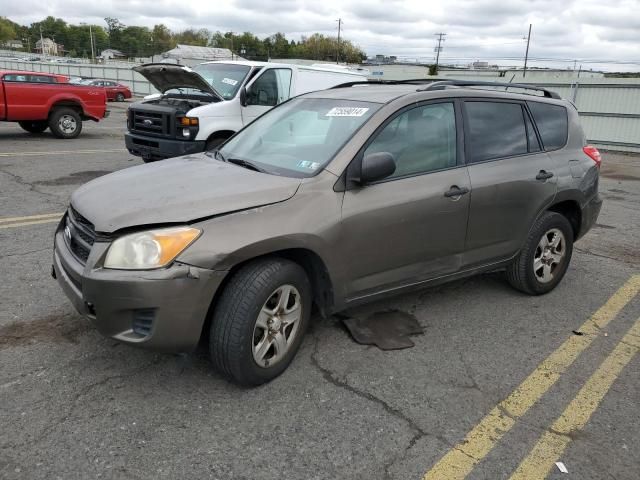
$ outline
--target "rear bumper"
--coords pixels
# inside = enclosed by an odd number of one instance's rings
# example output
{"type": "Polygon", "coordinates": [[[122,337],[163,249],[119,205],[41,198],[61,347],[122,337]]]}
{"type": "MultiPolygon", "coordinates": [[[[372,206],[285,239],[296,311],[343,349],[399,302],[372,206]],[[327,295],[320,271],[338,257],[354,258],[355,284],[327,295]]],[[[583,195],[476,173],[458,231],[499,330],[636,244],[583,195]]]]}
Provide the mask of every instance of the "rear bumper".
{"type": "Polygon", "coordinates": [[[602,206],[603,201],[598,192],[583,208],[582,211],[582,219],[581,226],[578,238],[580,238],[586,234],[593,226],[596,222],[602,206]]]}
{"type": "Polygon", "coordinates": [[[211,302],[226,273],[194,267],[176,262],[168,268],[150,271],[134,271],[112,270],[89,266],[105,254],[108,244],[95,243],[86,265],[82,265],[69,250],[63,237],[63,230],[59,227],[55,235],[52,272],[58,283],[77,311],[84,316],[105,336],[130,344],[168,352],[185,352],[193,350],[198,344],[211,302]]]}
{"type": "Polygon", "coordinates": [[[138,135],[127,132],[125,135],[125,143],[128,150],[132,155],[140,156],[147,160],[156,160],[175,157],[195,153],[203,152],[205,149],[205,141],[184,141],[138,135]]]}

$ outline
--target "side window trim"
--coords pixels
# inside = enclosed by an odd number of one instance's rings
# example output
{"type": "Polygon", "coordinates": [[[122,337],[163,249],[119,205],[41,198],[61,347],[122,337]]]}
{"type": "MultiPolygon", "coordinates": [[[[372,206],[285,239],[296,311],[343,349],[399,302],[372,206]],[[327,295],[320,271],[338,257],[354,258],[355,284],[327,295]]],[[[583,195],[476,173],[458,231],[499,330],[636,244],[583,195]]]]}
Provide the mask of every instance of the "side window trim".
{"type": "Polygon", "coordinates": [[[540,153],[544,151],[544,146],[539,132],[536,124],[533,118],[532,114],[529,110],[528,103],[524,102],[522,106],[525,117],[525,123],[527,123],[527,118],[533,129],[534,134],[538,142],[538,146],[540,150],[532,152],[529,143],[529,137],[527,133],[527,141],[528,149],[529,153],[540,153]]]}
{"type": "MultiPolygon", "coordinates": [[[[456,140],[456,164],[451,167],[410,174],[402,176],[387,178],[370,184],[374,185],[420,176],[428,175],[434,173],[465,167],[464,155],[460,146],[460,140],[463,139],[462,130],[462,119],[460,116],[462,112],[460,103],[458,98],[445,98],[422,101],[406,105],[397,110],[391,115],[380,125],[376,129],[369,137],[343,172],[345,178],[349,175],[349,171],[353,172],[353,169],[359,169],[366,150],[380,133],[392,122],[398,117],[408,111],[417,108],[444,103],[450,103],[454,105],[456,140]]],[[[345,190],[354,189],[347,182],[345,190]]]]}
{"type": "MultiPolygon", "coordinates": [[[[520,104],[522,108],[526,108],[526,101],[514,99],[491,98],[483,97],[464,97],[461,101],[462,105],[468,102],[482,102],[499,103],[520,104]]],[[[515,158],[539,154],[545,150],[541,150],[537,152],[529,152],[513,155],[499,157],[473,162],[465,158],[466,166],[498,161],[511,158],[515,158]]],[[[462,110],[463,118],[463,128],[465,132],[469,129],[469,118],[467,109],[463,106],[462,110]]],[[[465,153],[471,151],[470,139],[465,135],[465,153]]],[[[535,123],[532,120],[532,123],[536,129],[536,134],[538,134],[535,123]]],[[[542,149],[542,144],[539,138],[538,139],[542,149]]],[[[528,147],[528,137],[527,139],[527,149],[528,147]]],[[[526,131],[526,122],[525,124],[525,133],[526,131]]]]}

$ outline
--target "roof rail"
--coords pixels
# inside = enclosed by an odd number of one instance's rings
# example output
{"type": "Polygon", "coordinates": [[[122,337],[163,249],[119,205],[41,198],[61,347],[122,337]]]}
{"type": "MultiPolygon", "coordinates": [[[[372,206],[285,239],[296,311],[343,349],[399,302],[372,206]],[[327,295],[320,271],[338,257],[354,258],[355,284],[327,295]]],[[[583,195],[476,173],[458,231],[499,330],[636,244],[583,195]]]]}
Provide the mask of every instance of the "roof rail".
{"type": "Polygon", "coordinates": [[[337,85],[330,88],[331,89],[347,88],[358,85],[418,85],[429,84],[437,81],[438,80],[420,78],[418,79],[396,80],[380,80],[374,79],[366,81],[357,81],[349,82],[337,85]]]}
{"type": "Polygon", "coordinates": [[[418,90],[419,91],[425,91],[440,90],[449,87],[483,86],[494,87],[505,87],[505,91],[509,88],[516,88],[543,92],[544,96],[548,98],[561,99],[560,95],[553,91],[548,90],[544,88],[526,84],[500,82],[480,81],[456,80],[444,80],[440,81],[434,81],[425,87],[418,90]]]}

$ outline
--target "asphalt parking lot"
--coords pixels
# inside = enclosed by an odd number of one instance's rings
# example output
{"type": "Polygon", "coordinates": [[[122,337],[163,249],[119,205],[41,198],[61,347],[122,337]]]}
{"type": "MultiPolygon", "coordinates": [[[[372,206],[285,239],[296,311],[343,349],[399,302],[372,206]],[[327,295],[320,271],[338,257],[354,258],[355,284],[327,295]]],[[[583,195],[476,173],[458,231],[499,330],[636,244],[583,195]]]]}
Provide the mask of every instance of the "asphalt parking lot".
{"type": "Polygon", "coordinates": [[[111,116],[101,124],[88,123],[78,140],[56,140],[48,133],[30,136],[15,124],[0,123],[0,479],[178,479],[457,479],[560,478],[636,480],[640,471],[640,262],[640,156],[604,153],[601,188],[605,202],[597,226],[577,244],[571,266],[560,287],[544,297],[529,297],[512,290],[499,274],[487,274],[354,310],[354,316],[393,308],[416,316],[426,334],[414,337],[415,348],[389,352],[354,343],[337,318],[316,319],[295,361],[281,377],[260,388],[242,390],[211,371],[205,351],[175,356],[134,349],[98,335],[74,310],[50,275],[52,233],[72,191],[93,178],[142,163],[124,149],[125,104],[111,104],[111,116]],[[560,473],[554,462],[562,461],[570,473],[560,473]]]}

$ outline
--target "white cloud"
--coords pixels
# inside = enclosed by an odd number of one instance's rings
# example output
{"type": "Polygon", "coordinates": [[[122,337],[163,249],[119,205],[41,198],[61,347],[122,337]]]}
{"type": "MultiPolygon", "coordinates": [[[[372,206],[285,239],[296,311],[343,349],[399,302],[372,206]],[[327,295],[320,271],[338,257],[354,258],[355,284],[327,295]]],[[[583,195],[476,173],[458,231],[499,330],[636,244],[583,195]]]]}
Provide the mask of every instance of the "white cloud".
{"type": "MultiPolygon", "coordinates": [[[[522,38],[526,35],[529,23],[533,23],[532,40],[530,53],[533,58],[600,60],[627,62],[619,67],[640,70],[640,2],[636,0],[509,0],[324,0],[229,0],[225,2],[212,2],[208,0],[104,0],[96,3],[83,0],[0,0],[2,14],[19,23],[28,24],[49,15],[60,17],[71,23],[88,22],[103,24],[106,16],[115,17],[125,24],[152,26],[157,23],[164,23],[174,31],[192,27],[224,31],[249,31],[264,36],[280,31],[295,39],[314,32],[336,35],[337,17],[344,20],[344,37],[360,45],[370,56],[379,53],[428,60],[433,57],[436,32],[447,32],[442,59],[446,61],[464,62],[474,59],[505,59],[500,63],[517,64],[524,53],[525,43],[522,38]]],[[[553,63],[557,65],[572,65],[572,61],[553,63]]]]}

